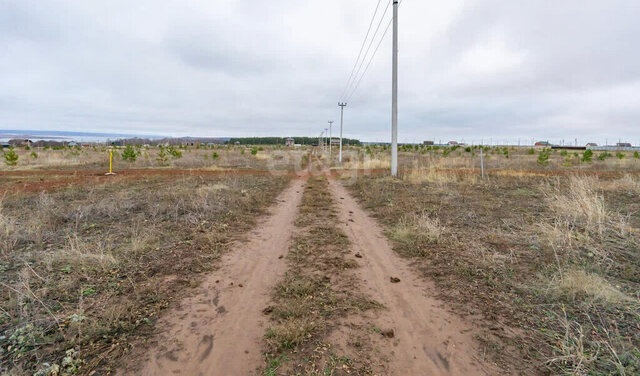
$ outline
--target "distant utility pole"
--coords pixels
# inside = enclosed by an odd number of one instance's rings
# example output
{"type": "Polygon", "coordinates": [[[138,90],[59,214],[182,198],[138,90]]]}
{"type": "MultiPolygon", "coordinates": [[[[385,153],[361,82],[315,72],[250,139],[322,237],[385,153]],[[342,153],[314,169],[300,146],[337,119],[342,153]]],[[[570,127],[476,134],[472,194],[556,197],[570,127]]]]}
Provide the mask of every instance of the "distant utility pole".
{"type": "Polygon", "coordinates": [[[340,138],[339,157],[339,162],[342,163],[342,147],[343,127],[343,111],[345,106],[347,106],[347,105],[346,101],[345,103],[338,103],[338,107],[339,105],[341,109],[340,131],[340,138]]]}
{"type": "Polygon", "coordinates": [[[327,135],[326,137],[328,129],[326,127],[324,130],[325,138],[325,140],[323,145],[324,147],[325,152],[327,148],[326,145],[327,147],[326,143],[327,135]]]}
{"type": "Polygon", "coordinates": [[[398,0],[393,0],[393,29],[392,62],[392,137],[391,160],[391,175],[395,177],[397,174],[398,165],[397,167],[398,147],[397,141],[398,113],[398,36],[398,7],[399,3],[398,0]]]}
{"type": "Polygon", "coordinates": [[[332,148],[332,125],[334,121],[328,121],[329,125],[330,125],[329,130],[329,148],[330,158],[330,162],[331,164],[332,148]]]}

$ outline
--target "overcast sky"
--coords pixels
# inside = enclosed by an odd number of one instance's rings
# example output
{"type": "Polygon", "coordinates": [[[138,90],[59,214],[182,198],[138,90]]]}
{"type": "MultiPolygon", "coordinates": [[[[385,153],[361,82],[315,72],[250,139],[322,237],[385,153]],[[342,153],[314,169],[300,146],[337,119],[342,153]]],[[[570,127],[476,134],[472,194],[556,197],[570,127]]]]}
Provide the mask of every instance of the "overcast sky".
{"type": "MultiPolygon", "coordinates": [[[[0,0],[0,129],[32,129],[205,136],[318,135],[330,119],[339,121],[338,101],[342,95],[378,0],[202,0],[198,1],[124,0],[0,0]]],[[[400,142],[454,140],[474,141],[532,139],[599,141],[621,139],[640,143],[640,0],[405,0],[400,8],[400,142]]],[[[391,41],[389,33],[345,111],[345,136],[374,141],[387,141],[390,137],[391,77],[391,41]]],[[[389,0],[382,0],[377,17],[381,15],[389,0]]]]}

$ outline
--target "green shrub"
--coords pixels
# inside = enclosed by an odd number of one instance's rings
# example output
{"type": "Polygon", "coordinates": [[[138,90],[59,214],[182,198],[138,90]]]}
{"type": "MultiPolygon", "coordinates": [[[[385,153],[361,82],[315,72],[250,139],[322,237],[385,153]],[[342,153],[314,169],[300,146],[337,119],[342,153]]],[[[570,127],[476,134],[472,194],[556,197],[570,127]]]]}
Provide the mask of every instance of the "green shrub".
{"type": "Polygon", "coordinates": [[[640,159],[640,153],[637,151],[635,151],[633,156],[634,156],[635,159],[640,159]]]}
{"type": "Polygon", "coordinates": [[[38,154],[34,151],[32,151],[30,155],[33,159],[37,159],[38,158],[38,154]]]}
{"type": "Polygon", "coordinates": [[[251,149],[251,155],[257,155],[258,151],[258,148],[255,147],[251,149]]]}
{"type": "Polygon", "coordinates": [[[592,162],[593,155],[593,151],[591,150],[587,150],[583,153],[582,158],[582,162],[586,162],[588,163],[592,162]]]}
{"type": "Polygon", "coordinates": [[[172,146],[168,146],[170,147],[167,147],[167,152],[172,158],[177,159],[181,158],[182,156],[182,152],[172,146]]]}
{"type": "Polygon", "coordinates": [[[625,157],[624,153],[618,152],[616,155],[619,160],[625,159],[623,158],[625,157]]]}
{"type": "Polygon", "coordinates": [[[17,165],[17,160],[18,162],[19,156],[15,152],[12,146],[8,151],[4,152],[4,155],[5,163],[10,166],[14,166],[17,165]]]}
{"type": "Polygon", "coordinates": [[[139,154],[131,145],[127,145],[122,153],[122,159],[127,161],[131,163],[134,162],[137,158],[139,154]]]}
{"type": "Polygon", "coordinates": [[[470,153],[472,150],[472,148],[470,147],[466,147],[465,150],[465,152],[470,153]]]}
{"type": "Polygon", "coordinates": [[[551,149],[545,148],[540,151],[540,152],[538,156],[537,163],[542,166],[547,166],[549,163],[549,158],[551,154],[551,149]]]}
{"type": "Polygon", "coordinates": [[[533,148],[529,148],[531,149],[528,149],[527,153],[530,155],[534,155],[535,153],[535,149],[533,148]]]}
{"type": "Polygon", "coordinates": [[[216,159],[220,157],[219,156],[217,152],[213,152],[212,157],[212,159],[216,159]]]}
{"type": "Polygon", "coordinates": [[[156,158],[160,165],[166,165],[166,164],[168,160],[168,155],[166,151],[164,146],[160,145],[158,154],[156,158]]]}
{"type": "Polygon", "coordinates": [[[561,156],[567,156],[568,154],[567,150],[562,150],[560,153],[561,156]]]}
{"type": "Polygon", "coordinates": [[[613,155],[607,152],[602,152],[604,153],[600,153],[597,158],[599,159],[597,160],[603,161],[607,159],[605,158],[612,157],[612,156],[613,155]]]}

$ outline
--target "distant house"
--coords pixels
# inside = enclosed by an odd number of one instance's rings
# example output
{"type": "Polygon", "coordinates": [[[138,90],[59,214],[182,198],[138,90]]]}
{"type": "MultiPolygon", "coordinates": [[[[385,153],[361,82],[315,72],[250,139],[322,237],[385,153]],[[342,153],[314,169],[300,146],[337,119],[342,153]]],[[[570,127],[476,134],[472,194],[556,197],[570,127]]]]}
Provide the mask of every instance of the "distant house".
{"type": "Polygon", "coordinates": [[[5,148],[9,148],[12,146],[7,142],[2,142],[2,146],[3,150],[5,148]]]}
{"type": "Polygon", "coordinates": [[[292,138],[290,137],[286,139],[285,144],[288,147],[293,147],[295,144],[295,140],[292,138]]]}
{"type": "Polygon", "coordinates": [[[535,143],[535,146],[550,146],[550,143],[547,141],[539,141],[535,143]]]}
{"type": "Polygon", "coordinates": [[[340,139],[338,138],[332,138],[331,141],[331,145],[338,146],[340,145],[340,139]]]}
{"type": "Polygon", "coordinates": [[[31,140],[27,139],[12,139],[8,141],[8,144],[12,146],[27,146],[31,147],[33,144],[33,142],[31,140]]]}
{"type": "Polygon", "coordinates": [[[455,146],[460,144],[456,141],[450,141],[449,140],[448,145],[455,146]]]}
{"type": "Polygon", "coordinates": [[[615,145],[618,147],[632,147],[632,145],[633,144],[629,143],[620,142],[615,145]]]}
{"type": "Polygon", "coordinates": [[[587,143],[587,145],[585,146],[590,147],[596,147],[599,145],[596,143],[587,143]]]}
{"type": "Polygon", "coordinates": [[[428,146],[432,146],[434,145],[434,141],[423,141],[423,145],[428,146]]]}
{"type": "Polygon", "coordinates": [[[78,142],[72,141],[68,143],[67,146],[70,147],[77,147],[81,146],[77,143],[78,142]]]}

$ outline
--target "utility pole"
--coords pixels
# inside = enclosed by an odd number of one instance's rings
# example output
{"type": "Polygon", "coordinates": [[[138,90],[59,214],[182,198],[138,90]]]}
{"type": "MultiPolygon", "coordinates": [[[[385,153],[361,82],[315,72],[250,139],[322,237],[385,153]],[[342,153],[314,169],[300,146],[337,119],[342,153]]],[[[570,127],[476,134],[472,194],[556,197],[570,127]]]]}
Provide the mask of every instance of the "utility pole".
{"type": "Polygon", "coordinates": [[[397,140],[398,102],[398,8],[399,4],[398,0],[393,0],[393,29],[392,62],[392,138],[391,161],[391,175],[395,177],[397,174],[397,168],[398,147],[397,140]]]}
{"type": "Polygon", "coordinates": [[[327,144],[326,146],[327,133],[328,129],[326,127],[324,130],[325,137],[323,146],[325,151],[326,151],[327,147],[326,148],[327,144]]]}
{"type": "Polygon", "coordinates": [[[347,105],[346,101],[345,103],[338,103],[338,107],[339,105],[341,109],[340,131],[340,137],[339,156],[339,162],[342,163],[342,147],[343,127],[343,111],[345,106],[347,106],[347,105]]]}
{"type": "Polygon", "coordinates": [[[330,158],[329,160],[331,165],[332,149],[332,125],[334,121],[328,121],[329,125],[330,125],[329,130],[329,150],[330,158]]]}

